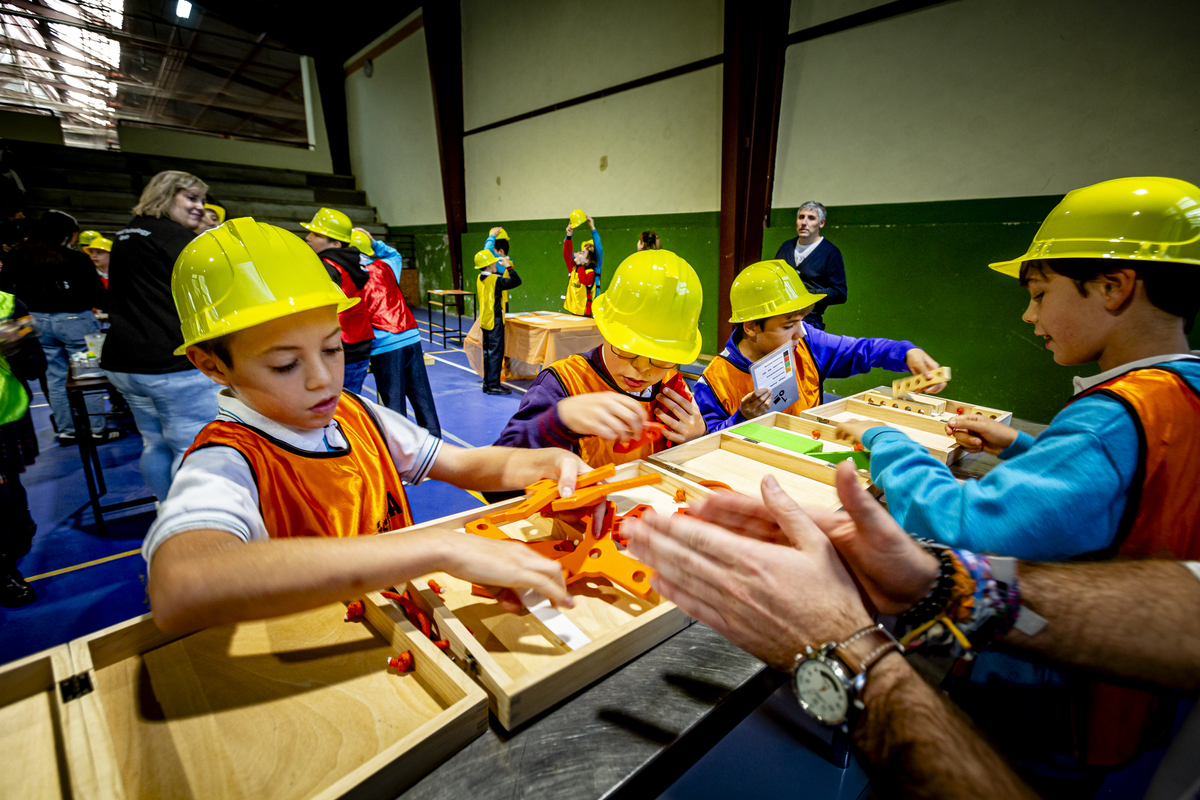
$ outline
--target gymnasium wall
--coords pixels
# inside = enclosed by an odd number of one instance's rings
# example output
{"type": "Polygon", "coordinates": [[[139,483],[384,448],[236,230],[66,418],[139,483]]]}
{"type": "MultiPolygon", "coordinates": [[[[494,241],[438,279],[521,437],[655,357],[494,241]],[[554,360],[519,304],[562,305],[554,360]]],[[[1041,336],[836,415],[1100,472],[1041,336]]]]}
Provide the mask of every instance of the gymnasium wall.
{"type": "MultiPolygon", "coordinates": [[[[1020,317],[1028,298],[1024,291],[985,264],[1023,252],[1048,209],[1071,188],[1122,175],[1165,174],[1200,183],[1200,160],[1191,144],[1200,132],[1200,109],[1187,95],[1190,82],[1179,73],[1194,59],[1185,37],[1200,21],[1200,6],[1153,0],[1134,6],[1079,0],[1052,3],[960,0],[788,48],[771,221],[764,238],[764,258],[794,233],[795,206],[819,198],[831,208],[825,233],[845,253],[851,302],[826,314],[831,331],[911,339],[955,369],[957,393],[1046,422],[1069,395],[1072,370],[1059,368],[1020,317]]],[[[513,256],[526,285],[512,295],[513,310],[557,308],[566,283],[560,255],[568,210],[580,205],[596,217],[606,246],[606,281],[644,228],[652,228],[697,269],[708,293],[701,327],[706,354],[717,352],[715,299],[718,232],[721,70],[719,66],[466,137],[468,256],[480,248],[491,225],[502,224],[513,236],[513,256]]],[[[536,0],[499,8],[479,0],[463,0],[464,90],[467,129],[721,52],[721,3],[616,3],[602,13],[536,0]]],[[[405,183],[431,215],[382,217],[396,232],[415,233],[423,288],[450,287],[439,179],[405,183]]],[[[796,30],[878,5],[868,0],[794,0],[790,28],[796,30]]],[[[404,183],[408,144],[395,144],[370,181],[404,183]]],[[[831,391],[848,392],[890,381],[889,373],[829,382],[831,391]]],[[[356,164],[356,170],[373,203],[376,193],[356,164]]]]}

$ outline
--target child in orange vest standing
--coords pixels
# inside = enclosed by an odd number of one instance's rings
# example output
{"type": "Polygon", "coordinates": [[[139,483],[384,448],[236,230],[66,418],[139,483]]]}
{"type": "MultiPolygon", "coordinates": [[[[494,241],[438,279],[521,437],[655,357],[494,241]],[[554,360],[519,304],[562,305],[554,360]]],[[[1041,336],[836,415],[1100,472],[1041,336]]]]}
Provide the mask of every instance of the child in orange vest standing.
{"type": "Polygon", "coordinates": [[[142,548],[149,567],[149,594],[158,627],[175,632],[290,613],[353,597],[440,569],[479,584],[534,588],[559,605],[572,605],[558,564],[522,548],[451,531],[431,530],[375,537],[369,534],[399,530],[413,522],[404,487],[430,477],[475,490],[517,489],[542,478],[558,479],[563,494],[570,494],[583,463],[578,457],[558,450],[529,451],[501,448],[460,449],[447,444],[392,411],[343,390],[343,349],[338,314],[359,304],[330,283],[320,260],[296,235],[243,217],[199,236],[182,252],[173,271],[172,288],[185,336],[179,352],[221,386],[219,417],[201,431],[187,454],[142,548]]]}

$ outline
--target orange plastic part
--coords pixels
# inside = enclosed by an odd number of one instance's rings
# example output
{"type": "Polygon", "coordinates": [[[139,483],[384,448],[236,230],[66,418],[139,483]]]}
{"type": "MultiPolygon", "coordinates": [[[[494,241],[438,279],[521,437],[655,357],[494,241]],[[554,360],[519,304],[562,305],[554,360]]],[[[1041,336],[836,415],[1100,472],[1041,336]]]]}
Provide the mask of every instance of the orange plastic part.
{"type": "Polygon", "coordinates": [[[818,429],[814,429],[811,434],[812,438],[819,440],[821,437],[821,433],[818,429]]]}
{"type": "MultiPolygon", "coordinates": [[[[557,480],[544,479],[526,487],[526,499],[519,504],[508,510],[488,515],[483,518],[498,526],[525,519],[540,512],[554,500],[559,498],[557,480]]],[[[615,465],[611,464],[577,476],[576,489],[592,486],[615,475],[615,465]]],[[[488,538],[510,538],[503,534],[499,536],[481,533],[477,535],[488,535],[488,538]]]]}
{"type": "Polygon", "coordinates": [[[353,621],[363,617],[364,613],[363,603],[360,601],[354,601],[347,605],[345,616],[345,621],[353,621]]]}
{"type": "Polygon", "coordinates": [[[729,491],[734,491],[730,486],[722,482],[713,480],[702,480],[698,482],[703,487],[711,489],[719,489],[729,491]]]}
{"type": "Polygon", "coordinates": [[[633,558],[620,552],[610,535],[615,513],[615,503],[607,502],[607,511],[600,531],[594,531],[594,519],[589,516],[585,533],[574,552],[557,559],[563,570],[567,585],[586,578],[605,578],[641,599],[648,596],[652,590],[649,580],[653,573],[651,569],[633,558]]]}
{"type": "Polygon", "coordinates": [[[551,505],[552,510],[556,512],[579,509],[595,505],[601,500],[611,494],[625,489],[654,484],[661,482],[661,475],[648,474],[633,478],[597,485],[576,491],[572,496],[555,500],[551,505]]]}
{"type": "Polygon", "coordinates": [[[683,489],[677,489],[674,498],[674,502],[679,503],[687,502],[686,493],[683,489]]]}
{"type": "Polygon", "coordinates": [[[387,666],[402,672],[408,672],[413,666],[413,658],[410,651],[405,651],[396,656],[388,658],[387,666]]]}
{"type": "Polygon", "coordinates": [[[643,422],[642,427],[642,432],[640,436],[627,442],[614,444],[613,453],[623,454],[628,453],[646,444],[658,441],[662,439],[666,429],[662,423],[656,422],[643,422]]]}

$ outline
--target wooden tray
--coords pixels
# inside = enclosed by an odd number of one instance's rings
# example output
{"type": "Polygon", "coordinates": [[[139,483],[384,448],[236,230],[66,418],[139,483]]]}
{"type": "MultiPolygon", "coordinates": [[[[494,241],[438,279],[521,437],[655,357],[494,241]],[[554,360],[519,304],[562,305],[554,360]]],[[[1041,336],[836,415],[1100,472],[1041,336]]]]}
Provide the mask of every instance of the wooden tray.
{"type": "MultiPolygon", "coordinates": [[[[709,480],[721,481],[735,491],[756,498],[761,497],[761,481],[768,474],[774,475],[784,490],[800,505],[829,509],[841,508],[835,487],[836,465],[741,435],[733,428],[712,433],[688,443],[661,452],[650,458],[652,463],[680,477],[694,481],[709,480]]],[[[802,421],[776,411],[752,422],[769,427],[782,427],[782,420],[796,420],[795,424],[806,426],[809,434],[816,427],[823,430],[822,443],[832,439],[833,429],[829,426],[815,426],[811,421],[802,421]]],[[[877,497],[878,492],[861,469],[859,475],[861,482],[877,497]]],[[[826,445],[826,449],[850,449],[843,445],[826,445]]]]}
{"type": "Polygon", "coordinates": [[[953,438],[945,435],[945,423],[958,414],[979,414],[1006,425],[1011,425],[1011,412],[954,400],[935,394],[922,399],[892,399],[890,386],[873,389],[800,412],[800,418],[832,426],[840,422],[853,419],[872,419],[889,424],[927,448],[932,455],[947,464],[955,462],[968,452],[953,438]]]}
{"type": "Polygon", "coordinates": [[[2,713],[25,724],[20,728],[24,751],[17,763],[37,773],[41,782],[6,773],[22,789],[2,796],[105,798],[392,798],[487,728],[486,696],[390,604],[375,595],[364,599],[365,622],[343,622],[344,606],[336,604],[285,617],[213,628],[177,639],[160,633],[149,613],[4,668],[0,678],[5,700],[2,713]],[[405,649],[413,654],[415,668],[405,674],[386,668],[387,657],[405,649]]]}
{"type": "MultiPolygon", "coordinates": [[[[472,595],[471,584],[440,572],[409,582],[414,600],[432,615],[441,637],[449,639],[451,652],[464,669],[479,680],[489,696],[490,707],[505,729],[512,729],[583,688],[689,625],[692,621],[674,605],[653,594],[642,600],[600,579],[584,579],[572,585],[576,607],[562,612],[592,640],[581,648],[572,651],[530,613],[507,613],[491,598],[472,595]],[[428,579],[434,579],[445,592],[439,595],[428,588],[428,579]]],[[[675,491],[682,490],[689,501],[708,493],[704,488],[639,461],[618,466],[614,481],[646,474],[660,474],[663,483],[627,490],[610,496],[621,515],[641,503],[651,504],[662,513],[672,513],[684,504],[674,503],[675,491]]],[[[528,541],[551,538],[565,538],[568,534],[559,522],[536,517],[501,527],[508,535],[528,541]]],[[[460,530],[469,521],[519,504],[520,498],[425,523],[415,528],[439,527],[460,530]]]]}

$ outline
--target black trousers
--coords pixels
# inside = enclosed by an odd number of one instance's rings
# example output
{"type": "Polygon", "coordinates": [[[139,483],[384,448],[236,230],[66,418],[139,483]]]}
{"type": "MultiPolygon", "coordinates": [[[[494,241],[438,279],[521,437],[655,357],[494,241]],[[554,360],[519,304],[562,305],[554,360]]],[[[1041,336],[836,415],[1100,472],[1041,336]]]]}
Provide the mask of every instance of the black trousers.
{"type": "Polygon", "coordinates": [[[433,436],[441,438],[441,429],[425,366],[421,344],[417,342],[370,358],[371,369],[375,377],[380,403],[402,415],[407,415],[406,399],[412,403],[414,415],[419,426],[429,431],[433,436]]]}
{"type": "Polygon", "coordinates": [[[484,382],[484,388],[500,388],[505,345],[504,338],[504,325],[498,319],[492,330],[482,330],[483,340],[484,382]]]}

